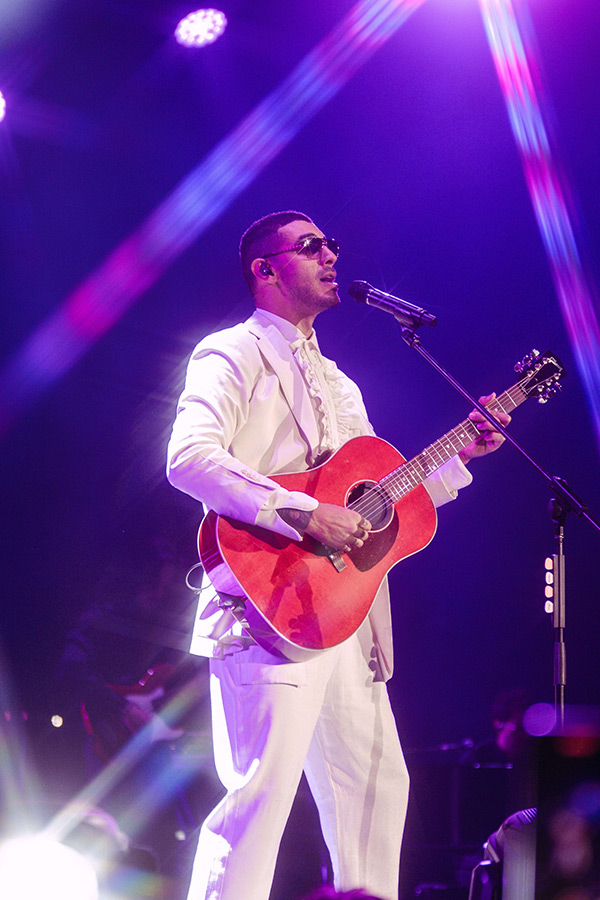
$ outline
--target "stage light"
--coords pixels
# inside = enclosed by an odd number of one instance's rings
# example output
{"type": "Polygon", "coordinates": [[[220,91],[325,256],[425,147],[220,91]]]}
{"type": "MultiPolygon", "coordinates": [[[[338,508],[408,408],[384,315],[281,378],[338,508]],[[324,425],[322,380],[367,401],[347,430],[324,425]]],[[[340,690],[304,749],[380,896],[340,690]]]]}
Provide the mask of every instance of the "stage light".
{"type": "Polygon", "coordinates": [[[59,715],[53,715],[51,718],[51,723],[53,727],[58,728],[62,727],[64,723],[63,717],[59,715]]]}
{"type": "Polygon", "coordinates": [[[99,894],[97,878],[92,864],[74,849],[39,835],[9,839],[0,848],[0,896],[17,900],[69,900],[98,900],[99,894]]]}
{"type": "Polygon", "coordinates": [[[554,115],[549,100],[542,88],[540,76],[541,67],[533,38],[533,26],[526,17],[525,4],[518,4],[511,0],[479,0],[485,27],[501,89],[504,96],[513,133],[520,154],[529,193],[549,262],[561,308],[587,394],[597,438],[600,446],[600,323],[596,310],[596,288],[582,259],[579,244],[585,246],[583,240],[584,231],[573,187],[557,152],[557,141],[552,129],[554,115]],[[526,27],[522,30],[518,21],[523,15],[526,27]]]}
{"type": "Polygon", "coordinates": [[[0,92],[0,122],[5,118],[6,110],[6,101],[1,91],[0,92]]]}
{"type": "Polygon", "coordinates": [[[523,727],[528,734],[535,737],[539,737],[550,734],[556,725],[556,713],[554,708],[551,704],[545,703],[536,703],[529,707],[526,711],[523,718],[523,727]]]}
{"type": "Polygon", "coordinates": [[[205,46],[214,42],[223,34],[227,26],[227,19],[224,13],[218,10],[210,8],[200,10],[190,13],[179,22],[175,31],[175,36],[178,42],[184,46],[191,47],[198,47],[205,46]]]}
{"type": "Polygon", "coordinates": [[[92,344],[109,330],[182,252],[188,248],[260,174],[300,131],[426,0],[359,0],[340,23],[298,63],[294,70],[243,119],[179,184],[133,233],[120,244],[65,300],[62,305],[47,317],[0,371],[0,440],[32,401],[44,390],[66,373],[92,344]]]}
{"type": "Polygon", "coordinates": [[[544,595],[546,599],[544,607],[545,613],[552,614],[554,610],[554,589],[555,577],[554,570],[555,566],[554,557],[547,557],[544,562],[545,574],[545,582],[544,595]]]}

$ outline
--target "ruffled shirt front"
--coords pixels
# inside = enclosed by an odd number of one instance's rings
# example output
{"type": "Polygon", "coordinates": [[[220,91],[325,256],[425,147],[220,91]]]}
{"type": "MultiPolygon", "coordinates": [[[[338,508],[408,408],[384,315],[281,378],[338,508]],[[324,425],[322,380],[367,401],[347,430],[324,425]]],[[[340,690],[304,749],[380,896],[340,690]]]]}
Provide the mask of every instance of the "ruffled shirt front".
{"type": "Polygon", "coordinates": [[[291,322],[259,308],[256,314],[267,319],[277,327],[289,343],[295,361],[301,373],[309,395],[317,424],[320,438],[318,446],[312,448],[311,466],[317,464],[353,437],[374,433],[368,419],[362,398],[356,385],[338,369],[335,363],[321,354],[315,332],[306,338],[291,322]]]}

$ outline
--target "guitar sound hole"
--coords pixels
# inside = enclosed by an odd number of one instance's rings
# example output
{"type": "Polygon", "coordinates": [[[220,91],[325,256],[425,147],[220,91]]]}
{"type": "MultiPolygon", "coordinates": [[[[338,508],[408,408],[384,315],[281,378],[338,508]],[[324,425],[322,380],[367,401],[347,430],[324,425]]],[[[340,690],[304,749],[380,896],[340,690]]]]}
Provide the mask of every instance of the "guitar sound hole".
{"type": "Polygon", "coordinates": [[[373,530],[381,530],[388,526],[391,521],[394,510],[389,497],[383,488],[375,482],[364,482],[352,488],[349,494],[347,506],[360,514],[370,522],[373,530]]]}

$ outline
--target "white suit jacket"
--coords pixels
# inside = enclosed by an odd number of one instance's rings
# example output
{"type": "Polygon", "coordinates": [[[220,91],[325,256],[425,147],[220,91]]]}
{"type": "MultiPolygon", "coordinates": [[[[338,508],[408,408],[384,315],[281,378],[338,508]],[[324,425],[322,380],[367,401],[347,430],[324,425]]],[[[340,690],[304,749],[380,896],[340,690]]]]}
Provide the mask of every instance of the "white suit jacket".
{"type": "MultiPolygon", "coordinates": [[[[276,531],[294,539],[300,535],[277,515],[277,508],[315,509],[317,501],[304,493],[287,491],[267,476],[302,471],[314,464],[313,452],[319,445],[320,435],[316,412],[301,371],[290,348],[290,323],[279,321],[288,336],[284,336],[275,321],[258,310],[245,322],[207,337],[193,350],[168,449],[167,477],[174,486],[196,498],[217,513],[276,531]]],[[[251,641],[229,611],[220,609],[215,591],[209,588],[202,592],[191,650],[202,655],[217,656],[243,649],[251,641]]],[[[329,382],[337,395],[338,423],[342,442],[360,434],[373,434],[358,387],[329,360],[325,360],[329,382]]],[[[393,661],[389,592],[384,581],[369,615],[381,678],[386,679],[391,676],[393,661]]],[[[471,481],[471,475],[456,457],[427,480],[426,486],[436,507],[455,497],[458,489],[471,481]]]]}

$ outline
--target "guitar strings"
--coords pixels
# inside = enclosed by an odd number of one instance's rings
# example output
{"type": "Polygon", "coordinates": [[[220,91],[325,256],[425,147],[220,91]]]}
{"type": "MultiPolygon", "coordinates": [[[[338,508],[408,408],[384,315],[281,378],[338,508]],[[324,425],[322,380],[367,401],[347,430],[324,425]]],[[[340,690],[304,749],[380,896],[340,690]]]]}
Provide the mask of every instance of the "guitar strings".
{"type": "MultiPolygon", "coordinates": [[[[479,434],[477,427],[470,419],[466,419],[416,456],[388,474],[365,494],[348,504],[348,508],[359,513],[362,517],[369,519],[376,516],[385,515],[389,506],[409,493],[457,452],[464,447],[479,434]],[[434,460],[435,466],[428,465],[428,459],[434,460]],[[455,438],[458,444],[458,449],[454,443],[455,438]]],[[[529,379],[524,379],[495,399],[489,410],[507,412],[515,408],[526,399],[527,395],[521,386],[529,379]]]]}
{"type": "MultiPolygon", "coordinates": [[[[390,508],[395,502],[408,494],[460,450],[467,446],[469,442],[478,436],[479,432],[477,427],[470,419],[466,419],[409,461],[405,462],[382,478],[379,482],[369,487],[367,493],[350,502],[346,507],[371,520],[378,516],[387,517],[390,508]],[[430,459],[434,464],[430,465],[430,459]]],[[[507,413],[513,410],[530,396],[524,387],[531,379],[531,374],[528,375],[497,398],[487,407],[491,412],[498,411],[507,413]]],[[[221,562],[222,558],[216,547],[204,554],[203,562],[205,569],[221,562]]]]}

